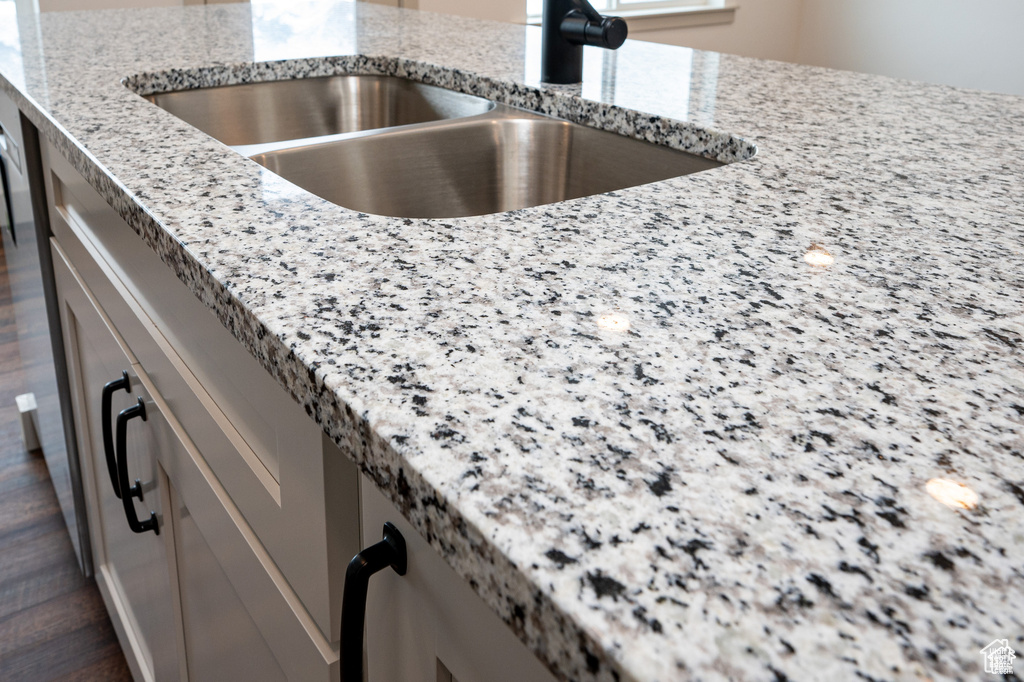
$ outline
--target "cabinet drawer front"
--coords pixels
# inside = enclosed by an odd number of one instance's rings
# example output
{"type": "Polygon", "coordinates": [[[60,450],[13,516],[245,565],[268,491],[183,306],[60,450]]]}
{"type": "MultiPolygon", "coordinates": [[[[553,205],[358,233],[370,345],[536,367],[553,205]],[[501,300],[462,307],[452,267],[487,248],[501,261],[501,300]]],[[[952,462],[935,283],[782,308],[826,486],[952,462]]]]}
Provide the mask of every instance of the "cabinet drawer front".
{"type": "Polygon", "coordinates": [[[325,462],[325,453],[337,459],[338,452],[296,402],[264,370],[88,184],[52,146],[44,145],[43,153],[52,227],[56,238],[121,333],[131,352],[146,371],[245,519],[293,587],[324,634],[333,642],[338,639],[338,618],[345,565],[358,548],[356,468],[348,460],[325,462]]]}

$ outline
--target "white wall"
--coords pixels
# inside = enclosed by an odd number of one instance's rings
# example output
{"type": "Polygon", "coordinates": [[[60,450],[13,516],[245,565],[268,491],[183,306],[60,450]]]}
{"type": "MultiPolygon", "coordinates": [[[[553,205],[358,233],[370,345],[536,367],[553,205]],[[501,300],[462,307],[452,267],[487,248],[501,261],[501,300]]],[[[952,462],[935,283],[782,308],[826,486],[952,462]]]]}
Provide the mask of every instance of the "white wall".
{"type": "Polygon", "coordinates": [[[248,2],[248,0],[37,0],[38,11],[52,11],[88,10],[97,9],[132,8],[163,7],[189,5],[214,4],[225,2],[248,2]]]}
{"type": "Polygon", "coordinates": [[[405,7],[415,7],[421,10],[441,13],[458,14],[475,18],[496,20],[517,23],[525,23],[526,17],[526,5],[525,0],[520,1],[498,0],[473,0],[469,3],[465,0],[405,0],[405,7]]]}
{"type": "Polygon", "coordinates": [[[729,53],[865,72],[949,85],[1024,95],[1024,0],[740,0],[734,23],[728,24],[635,33],[631,37],[729,53]]]}
{"type": "Polygon", "coordinates": [[[183,5],[183,0],[38,0],[39,11],[59,11],[105,9],[128,7],[148,7],[179,6],[183,5]]]}
{"type": "Polygon", "coordinates": [[[759,58],[796,62],[799,51],[799,41],[800,17],[803,0],[739,0],[733,23],[663,30],[631,31],[630,38],[665,43],[759,58]]]}
{"type": "Polygon", "coordinates": [[[526,23],[526,0],[361,0],[361,1],[432,12],[460,15],[475,18],[502,21],[513,23],[526,23]]]}
{"type": "Polygon", "coordinates": [[[805,0],[797,62],[881,74],[916,80],[1024,95],[1024,0],[805,0]]]}

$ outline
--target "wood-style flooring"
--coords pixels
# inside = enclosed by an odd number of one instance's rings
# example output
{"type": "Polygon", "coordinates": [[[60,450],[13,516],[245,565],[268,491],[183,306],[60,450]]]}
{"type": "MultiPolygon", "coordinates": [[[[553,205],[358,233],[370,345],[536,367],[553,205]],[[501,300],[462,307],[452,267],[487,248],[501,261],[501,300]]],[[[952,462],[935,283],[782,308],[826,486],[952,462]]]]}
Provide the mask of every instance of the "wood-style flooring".
{"type": "Polygon", "coordinates": [[[105,682],[130,681],[131,677],[95,582],[81,575],[42,454],[24,452],[15,397],[24,391],[7,270],[0,245],[0,680],[7,682],[28,682],[101,680],[105,682]]]}

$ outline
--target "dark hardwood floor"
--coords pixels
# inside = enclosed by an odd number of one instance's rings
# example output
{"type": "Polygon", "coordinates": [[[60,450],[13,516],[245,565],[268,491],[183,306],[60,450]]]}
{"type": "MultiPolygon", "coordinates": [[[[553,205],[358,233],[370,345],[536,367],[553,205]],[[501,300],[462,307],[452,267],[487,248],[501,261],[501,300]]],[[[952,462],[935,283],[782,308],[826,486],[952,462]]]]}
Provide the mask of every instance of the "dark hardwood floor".
{"type": "Polygon", "coordinates": [[[95,582],[81,575],[42,454],[24,452],[15,397],[24,391],[5,259],[0,245],[0,680],[7,682],[23,681],[78,680],[129,681],[131,677],[95,582]]]}

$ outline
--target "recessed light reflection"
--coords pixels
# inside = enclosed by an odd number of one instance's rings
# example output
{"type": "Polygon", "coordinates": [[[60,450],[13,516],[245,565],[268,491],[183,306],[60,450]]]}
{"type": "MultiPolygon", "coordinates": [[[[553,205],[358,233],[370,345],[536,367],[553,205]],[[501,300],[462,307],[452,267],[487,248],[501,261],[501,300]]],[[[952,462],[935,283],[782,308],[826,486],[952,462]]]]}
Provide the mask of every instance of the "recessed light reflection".
{"type": "Polygon", "coordinates": [[[603,314],[598,317],[597,322],[598,327],[604,330],[624,332],[630,329],[630,323],[628,317],[620,313],[613,312],[603,314]]]}
{"type": "Polygon", "coordinates": [[[804,259],[809,265],[817,267],[827,267],[833,264],[836,259],[821,245],[813,242],[804,255],[804,259]]]}
{"type": "Polygon", "coordinates": [[[926,482],[926,490],[934,499],[953,509],[974,509],[978,503],[978,495],[964,484],[948,479],[933,478],[926,482]]]}

